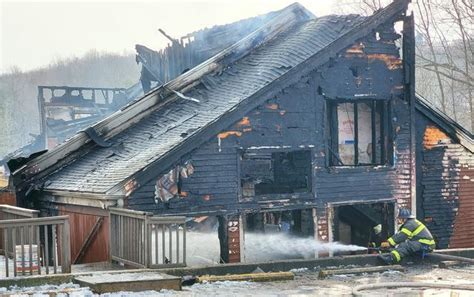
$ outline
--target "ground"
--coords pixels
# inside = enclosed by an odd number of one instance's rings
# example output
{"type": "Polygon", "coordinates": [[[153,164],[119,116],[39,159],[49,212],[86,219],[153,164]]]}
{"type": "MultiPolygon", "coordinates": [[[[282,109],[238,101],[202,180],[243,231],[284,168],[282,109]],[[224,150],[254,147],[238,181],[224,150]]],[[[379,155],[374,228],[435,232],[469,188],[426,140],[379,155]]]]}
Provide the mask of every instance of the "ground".
{"type": "MultiPolygon", "coordinates": [[[[474,284],[474,266],[453,267],[445,269],[438,268],[430,265],[417,265],[415,266],[408,266],[405,273],[390,271],[356,276],[346,275],[333,276],[323,280],[318,279],[319,268],[312,270],[305,269],[293,270],[296,276],[294,281],[288,281],[265,283],[241,282],[220,282],[204,284],[198,284],[188,287],[183,287],[183,291],[162,291],[158,292],[148,291],[133,293],[124,292],[111,294],[103,294],[102,296],[116,297],[121,296],[351,296],[352,288],[358,285],[385,282],[405,282],[409,281],[450,284],[474,284]]],[[[57,296],[96,296],[87,288],[78,288],[71,284],[64,284],[60,286],[46,286],[31,288],[17,288],[3,289],[0,293],[16,293],[20,296],[30,295],[37,296],[48,296],[47,293],[60,292],[57,296]]],[[[474,296],[474,291],[425,289],[421,290],[397,288],[396,290],[365,291],[365,296],[474,296]]]]}

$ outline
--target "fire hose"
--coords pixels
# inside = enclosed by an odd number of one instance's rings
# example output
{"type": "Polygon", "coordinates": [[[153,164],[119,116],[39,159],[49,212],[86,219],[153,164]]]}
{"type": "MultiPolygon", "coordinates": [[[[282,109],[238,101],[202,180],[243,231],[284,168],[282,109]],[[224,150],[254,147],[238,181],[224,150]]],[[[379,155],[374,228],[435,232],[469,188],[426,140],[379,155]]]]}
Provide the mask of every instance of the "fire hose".
{"type": "Polygon", "coordinates": [[[474,291],[474,285],[452,284],[430,283],[403,282],[388,282],[386,283],[382,283],[362,285],[357,286],[353,288],[352,293],[353,296],[364,296],[361,291],[368,290],[380,289],[395,288],[424,288],[443,289],[466,290],[470,291],[474,291]]]}
{"type": "Polygon", "coordinates": [[[427,257],[437,259],[443,260],[447,260],[463,262],[467,263],[474,264],[474,259],[469,258],[465,257],[449,255],[434,252],[432,253],[427,254],[427,257]]]}

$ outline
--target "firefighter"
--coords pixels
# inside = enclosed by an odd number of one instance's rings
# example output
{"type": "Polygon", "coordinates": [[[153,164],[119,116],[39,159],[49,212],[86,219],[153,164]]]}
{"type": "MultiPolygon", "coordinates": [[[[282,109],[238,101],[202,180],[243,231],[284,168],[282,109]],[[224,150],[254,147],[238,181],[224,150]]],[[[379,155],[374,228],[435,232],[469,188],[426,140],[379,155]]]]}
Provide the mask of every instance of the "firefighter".
{"type": "Polygon", "coordinates": [[[402,258],[421,252],[431,252],[435,247],[435,242],[430,232],[426,226],[415,218],[408,209],[401,209],[399,213],[399,218],[403,220],[404,222],[397,233],[381,244],[382,247],[386,246],[390,246],[392,249],[390,253],[378,255],[387,264],[391,264],[400,262],[402,258]]]}

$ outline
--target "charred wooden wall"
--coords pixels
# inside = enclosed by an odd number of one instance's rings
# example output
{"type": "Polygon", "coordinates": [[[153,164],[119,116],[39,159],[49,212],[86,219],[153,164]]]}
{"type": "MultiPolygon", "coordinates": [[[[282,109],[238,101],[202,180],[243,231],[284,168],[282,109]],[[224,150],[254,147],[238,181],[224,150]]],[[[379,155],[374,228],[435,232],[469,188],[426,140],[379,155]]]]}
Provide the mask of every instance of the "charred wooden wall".
{"type": "MultiPolygon", "coordinates": [[[[158,178],[171,169],[156,173],[156,178],[143,184],[127,198],[126,204],[128,208],[165,213],[191,213],[251,211],[266,209],[317,208],[321,210],[321,220],[327,220],[325,210],[330,203],[346,201],[363,202],[391,199],[406,207],[411,207],[411,182],[410,127],[409,106],[404,94],[404,82],[402,62],[395,42],[399,37],[389,25],[354,45],[308,76],[302,77],[297,84],[282,89],[279,94],[249,113],[238,122],[222,131],[203,146],[181,159],[178,164],[192,163],[194,173],[182,181],[180,194],[165,203],[155,198],[155,185],[158,178]],[[385,166],[343,167],[329,167],[327,161],[327,149],[328,129],[326,115],[326,100],[347,99],[351,100],[370,99],[390,100],[390,133],[393,138],[393,163],[385,166]],[[304,193],[261,195],[252,199],[244,199],[240,183],[241,157],[244,152],[274,152],[308,150],[312,157],[311,191],[304,193]]],[[[327,227],[321,227],[321,237],[328,237],[327,227]]]]}
{"type": "Polygon", "coordinates": [[[417,151],[419,155],[418,196],[421,211],[419,215],[425,222],[437,241],[438,248],[465,248],[474,246],[474,226],[471,222],[474,218],[474,155],[451,137],[437,125],[426,117],[420,114],[417,118],[417,151]]]}

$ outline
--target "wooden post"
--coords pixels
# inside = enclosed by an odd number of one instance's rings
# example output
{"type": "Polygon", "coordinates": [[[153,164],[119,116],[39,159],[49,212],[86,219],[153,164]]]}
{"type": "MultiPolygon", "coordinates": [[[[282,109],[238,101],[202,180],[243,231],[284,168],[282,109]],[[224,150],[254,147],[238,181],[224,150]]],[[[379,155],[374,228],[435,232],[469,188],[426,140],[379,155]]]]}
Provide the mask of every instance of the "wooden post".
{"type": "Polygon", "coordinates": [[[220,263],[229,263],[229,254],[228,243],[227,222],[227,217],[225,216],[218,216],[218,235],[220,246],[220,263]]]}
{"type": "Polygon", "coordinates": [[[410,15],[405,17],[403,23],[403,37],[402,41],[403,51],[403,59],[405,100],[409,102],[410,114],[410,170],[410,179],[411,183],[410,200],[410,206],[412,214],[416,216],[417,209],[416,198],[417,198],[416,189],[416,134],[415,104],[416,100],[415,96],[415,39],[414,18],[413,11],[410,15]]]}
{"type": "Polygon", "coordinates": [[[241,225],[242,221],[240,215],[230,215],[226,216],[218,216],[219,226],[219,236],[221,251],[221,258],[220,263],[239,263],[241,260],[241,244],[243,244],[243,232],[241,232],[241,225]]]}
{"type": "Polygon", "coordinates": [[[149,223],[148,215],[144,215],[144,234],[143,243],[145,248],[144,255],[143,263],[145,267],[149,268],[150,266],[151,252],[151,241],[149,237],[151,236],[151,231],[149,223]]]}
{"type": "MultiPolygon", "coordinates": [[[[115,233],[116,232],[115,227],[113,231],[112,228],[112,223],[113,225],[112,216],[113,216],[109,209],[108,220],[108,233],[109,231],[108,238],[109,239],[108,244],[109,248],[108,252],[108,261],[111,262],[112,262],[112,254],[113,256],[112,247],[112,232],[114,232],[114,235],[116,239],[117,237],[117,235],[115,233]]],[[[115,244],[114,245],[115,247],[115,244]]]]}
{"type": "Polygon", "coordinates": [[[62,259],[61,263],[62,273],[70,273],[71,271],[71,264],[70,243],[70,228],[69,219],[68,217],[65,221],[64,219],[62,234],[62,259]]]}
{"type": "MultiPolygon", "coordinates": [[[[314,238],[317,240],[319,240],[318,231],[319,226],[318,223],[317,209],[316,208],[312,208],[312,214],[314,230],[314,238]]],[[[315,254],[315,258],[319,258],[319,252],[316,251],[315,254]]]]}

